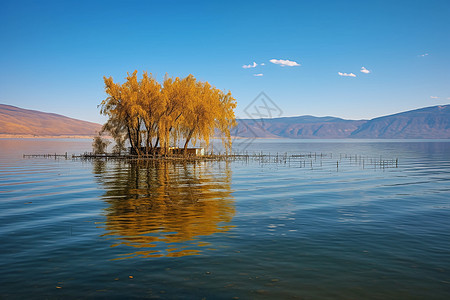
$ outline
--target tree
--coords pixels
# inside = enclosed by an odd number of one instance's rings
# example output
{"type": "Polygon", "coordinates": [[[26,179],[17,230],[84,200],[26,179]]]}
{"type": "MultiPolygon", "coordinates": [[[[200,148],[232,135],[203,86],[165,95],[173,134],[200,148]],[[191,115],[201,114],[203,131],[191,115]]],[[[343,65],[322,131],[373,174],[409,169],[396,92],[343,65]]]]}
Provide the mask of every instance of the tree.
{"type": "Polygon", "coordinates": [[[92,142],[93,150],[94,154],[102,154],[106,153],[107,146],[111,143],[107,140],[102,138],[101,133],[98,134],[98,135],[93,138],[93,144],[92,142]]]}
{"type": "Polygon", "coordinates": [[[110,117],[109,118],[107,123],[109,123],[108,127],[116,129],[113,130],[125,131],[128,137],[131,147],[133,153],[141,154],[141,138],[140,129],[143,112],[141,107],[138,102],[139,85],[137,81],[137,70],[130,75],[128,72],[127,81],[122,85],[114,83],[112,77],[108,78],[104,77],[105,87],[105,91],[109,96],[101,102],[101,113],[110,117]]]}
{"type": "Polygon", "coordinates": [[[117,122],[117,119],[109,119],[108,122],[103,125],[101,132],[109,132],[114,140],[115,143],[111,151],[115,154],[119,154],[119,155],[126,150],[125,144],[126,140],[126,136],[122,126],[120,122],[117,122]]]}
{"type": "Polygon", "coordinates": [[[235,124],[234,110],[236,106],[235,99],[231,97],[231,93],[226,94],[219,90],[213,87],[207,82],[197,82],[195,88],[194,92],[187,103],[181,124],[181,133],[185,137],[184,148],[185,154],[189,142],[194,144],[198,141],[204,141],[208,146],[210,138],[214,135],[216,127],[222,133],[224,145],[227,152],[231,147],[231,137],[230,133],[231,129],[235,124]]]}
{"type": "Polygon", "coordinates": [[[139,100],[139,104],[142,108],[142,119],[146,130],[145,134],[146,154],[153,152],[159,142],[157,138],[159,125],[162,116],[166,105],[161,93],[161,86],[151,74],[149,75],[144,71],[142,80],[140,81],[139,100]],[[155,144],[151,143],[155,140],[155,144]]]}
{"type": "Polygon", "coordinates": [[[179,129],[181,118],[186,111],[186,108],[194,95],[195,83],[196,80],[193,75],[190,75],[185,78],[181,79],[177,77],[176,79],[168,78],[164,80],[162,91],[162,97],[165,103],[165,109],[159,123],[159,140],[164,153],[167,153],[171,136],[172,135],[173,140],[178,140],[180,131],[179,129]]]}
{"type": "Polygon", "coordinates": [[[237,125],[235,118],[234,110],[237,106],[236,99],[232,97],[231,92],[226,92],[228,93],[220,92],[219,101],[220,101],[219,108],[220,112],[216,119],[216,127],[222,135],[222,141],[224,146],[227,153],[231,151],[232,144],[231,135],[231,129],[237,125]]]}

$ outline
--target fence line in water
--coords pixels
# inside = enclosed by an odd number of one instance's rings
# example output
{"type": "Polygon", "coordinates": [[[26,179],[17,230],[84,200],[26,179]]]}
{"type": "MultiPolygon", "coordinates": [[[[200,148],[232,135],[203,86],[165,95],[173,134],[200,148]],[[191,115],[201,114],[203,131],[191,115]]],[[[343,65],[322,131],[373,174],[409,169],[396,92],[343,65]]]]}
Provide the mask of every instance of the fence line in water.
{"type": "Polygon", "coordinates": [[[23,158],[56,158],[63,158],[68,159],[69,157],[67,152],[64,154],[55,154],[57,153],[51,154],[23,154],[23,158]]]}
{"type": "Polygon", "coordinates": [[[392,159],[384,159],[381,157],[372,157],[354,154],[348,154],[318,153],[314,152],[293,154],[288,152],[280,153],[247,153],[219,154],[194,155],[186,156],[182,155],[160,156],[141,156],[133,155],[103,154],[95,154],[87,152],[80,155],[74,155],[68,156],[67,152],[63,154],[24,154],[22,158],[51,158],[58,159],[62,158],[76,160],[76,159],[87,160],[97,159],[135,161],[140,160],[161,161],[184,162],[211,161],[238,161],[246,163],[256,162],[262,165],[286,165],[290,167],[307,168],[313,169],[322,168],[325,166],[334,168],[338,170],[348,165],[353,166],[359,166],[363,169],[370,168],[379,169],[394,168],[398,168],[399,161],[398,158],[392,159]]]}

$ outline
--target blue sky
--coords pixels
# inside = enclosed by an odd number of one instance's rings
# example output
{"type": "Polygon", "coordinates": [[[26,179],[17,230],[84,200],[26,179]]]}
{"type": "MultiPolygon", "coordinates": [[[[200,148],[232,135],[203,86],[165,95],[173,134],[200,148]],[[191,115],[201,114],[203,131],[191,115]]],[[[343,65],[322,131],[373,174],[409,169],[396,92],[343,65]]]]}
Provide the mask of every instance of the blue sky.
{"type": "Polygon", "coordinates": [[[127,71],[149,71],[161,80],[166,72],[171,76],[185,76],[191,73],[200,80],[208,81],[220,89],[230,90],[238,102],[237,115],[245,118],[244,109],[262,90],[283,110],[283,116],[308,115],[324,116],[328,115],[351,119],[364,119],[422,107],[450,103],[450,1],[245,1],[94,1],[2,1],[0,3],[0,103],[61,114],[89,121],[104,122],[104,117],[99,116],[97,106],[105,96],[102,76],[107,75],[122,83],[127,71]],[[296,66],[283,66],[272,62],[290,61],[296,66]],[[258,65],[253,68],[242,68],[254,62],[258,65]],[[360,72],[362,67],[371,73],[360,72]]]}

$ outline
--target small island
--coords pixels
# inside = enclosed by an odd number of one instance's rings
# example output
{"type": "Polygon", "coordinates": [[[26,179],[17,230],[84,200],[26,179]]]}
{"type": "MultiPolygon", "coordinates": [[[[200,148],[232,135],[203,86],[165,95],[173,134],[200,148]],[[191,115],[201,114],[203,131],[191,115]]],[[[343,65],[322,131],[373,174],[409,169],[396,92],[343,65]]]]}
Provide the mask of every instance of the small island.
{"type": "Polygon", "coordinates": [[[189,144],[195,146],[198,142],[208,145],[212,136],[221,137],[226,154],[231,151],[231,130],[236,124],[235,115],[236,101],[229,92],[221,91],[207,82],[199,81],[191,74],[184,78],[172,78],[166,75],[161,85],[151,74],[143,72],[142,78],[138,79],[137,71],[127,74],[126,80],[123,84],[115,83],[112,77],[104,77],[105,89],[108,97],[100,103],[101,113],[109,118],[93,141],[93,153],[87,153],[83,156],[98,157],[105,156],[107,147],[110,141],[103,136],[108,135],[115,141],[112,150],[114,156],[120,156],[125,153],[127,158],[131,155],[140,158],[159,158],[173,156],[193,156],[204,154],[204,149],[194,148],[188,148],[189,144]],[[127,152],[126,143],[130,144],[127,152]]]}

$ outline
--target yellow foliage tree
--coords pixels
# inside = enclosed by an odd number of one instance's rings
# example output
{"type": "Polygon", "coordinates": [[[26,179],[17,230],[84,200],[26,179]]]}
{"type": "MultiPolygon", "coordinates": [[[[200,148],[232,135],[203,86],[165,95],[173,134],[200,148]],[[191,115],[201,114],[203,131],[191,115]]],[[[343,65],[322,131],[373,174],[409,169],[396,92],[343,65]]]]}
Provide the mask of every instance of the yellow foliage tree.
{"type": "Polygon", "coordinates": [[[231,137],[230,132],[235,123],[234,109],[236,108],[236,100],[232,97],[230,92],[226,93],[217,89],[206,82],[197,81],[193,74],[183,78],[165,78],[162,87],[152,75],[144,72],[141,81],[137,77],[137,70],[131,74],[127,73],[126,82],[121,85],[113,82],[112,77],[104,77],[105,89],[108,97],[101,102],[101,113],[110,117],[104,127],[108,131],[114,136],[127,136],[131,148],[131,152],[139,156],[144,154],[155,153],[158,148],[162,154],[167,154],[171,142],[184,141],[184,154],[190,142],[194,144],[199,141],[203,141],[208,145],[210,138],[215,134],[216,128],[221,134],[222,140],[227,150],[231,150],[231,137]]]}
{"type": "Polygon", "coordinates": [[[165,99],[161,93],[161,86],[151,74],[149,75],[144,71],[142,80],[140,81],[139,100],[139,104],[142,109],[142,120],[146,130],[145,135],[146,154],[153,153],[157,146],[158,142],[158,130],[166,105],[165,99]],[[154,145],[152,140],[156,140],[154,145]]]}

